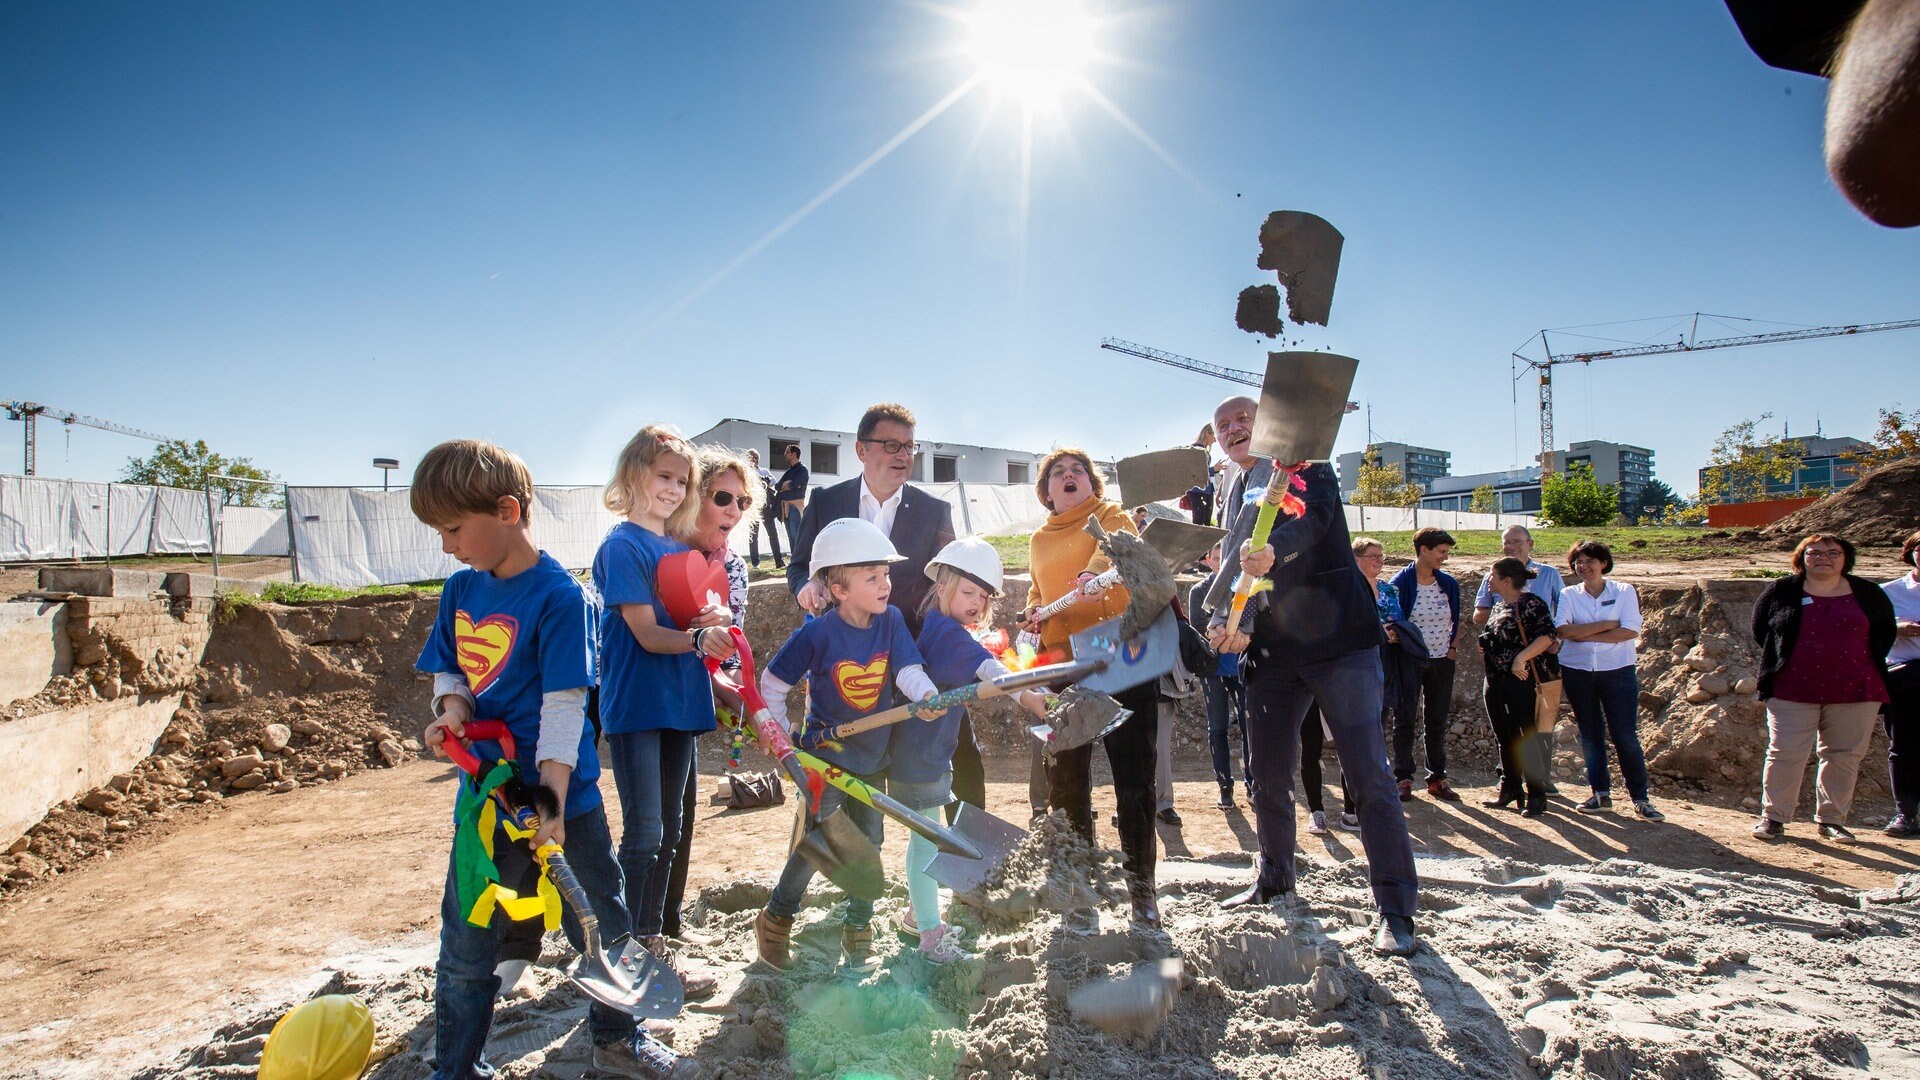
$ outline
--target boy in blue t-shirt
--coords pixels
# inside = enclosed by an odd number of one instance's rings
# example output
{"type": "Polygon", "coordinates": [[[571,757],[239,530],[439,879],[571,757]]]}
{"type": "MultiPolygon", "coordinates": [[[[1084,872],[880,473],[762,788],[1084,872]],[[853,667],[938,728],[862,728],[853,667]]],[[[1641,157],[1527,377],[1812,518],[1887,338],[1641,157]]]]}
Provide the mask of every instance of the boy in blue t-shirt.
{"type": "MultiPolygon", "coordinates": [[[[816,534],[811,567],[836,604],[827,614],[807,622],[789,638],[763,672],[759,687],[775,720],[786,723],[786,694],[803,680],[809,683],[809,710],[801,731],[838,724],[893,707],[895,689],[910,700],[921,701],[936,693],[900,611],[890,606],[889,563],[904,560],[875,525],[857,517],[832,521],[816,534]]],[[[755,917],[759,958],[779,968],[787,968],[792,927],[814,869],[798,852],[791,854],[765,908],[755,917]]],[[[889,733],[885,727],[854,735],[813,752],[823,760],[878,787],[884,784],[889,733]]],[[[850,964],[864,965],[871,951],[872,902],[850,896],[840,942],[850,964]]],[[[820,799],[822,816],[844,805],[846,814],[878,847],[882,840],[882,821],[878,812],[829,785],[820,799]]]]}
{"type": "MultiPolygon", "coordinates": [[[[432,721],[424,742],[444,758],[446,739],[464,737],[465,724],[475,719],[504,721],[513,736],[521,779],[548,788],[564,810],[560,818],[544,820],[530,845],[512,840],[498,823],[492,841],[503,884],[529,895],[536,875],[529,848],[561,843],[609,941],[628,933],[629,921],[597,780],[600,765],[583,710],[593,678],[597,603],[579,582],[531,541],[527,521],[534,489],[526,464],[506,449],[476,440],[458,440],[437,445],[419,462],[409,495],[413,513],[439,533],[443,550],[468,566],[446,579],[435,623],[416,665],[434,677],[432,721]]],[[[462,1080],[491,1074],[482,1057],[499,980],[495,973],[501,939],[513,924],[498,908],[483,927],[471,923],[458,895],[452,857],[444,890],[435,994],[435,1079],[462,1080]]],[[[628,1077],[652,1075],[635,1058],[633,1018],[595,1003],[588,1021],[595,1069],[628,1077]]],[[[576,950],[583,946],[575,912],[564,910],[563,929],[576,950]]],[[[498,758],[502,744],[487,740],[472,747],[482,762],[498,758]]]]}

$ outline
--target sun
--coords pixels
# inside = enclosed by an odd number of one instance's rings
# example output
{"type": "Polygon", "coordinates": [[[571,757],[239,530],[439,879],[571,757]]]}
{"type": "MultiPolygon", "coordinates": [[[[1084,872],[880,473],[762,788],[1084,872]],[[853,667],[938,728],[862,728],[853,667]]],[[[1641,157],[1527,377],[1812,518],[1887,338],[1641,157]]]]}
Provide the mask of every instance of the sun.
{"type": "Polygon", "coordinates": [[[967,31],[966,51],[976,64],[979,78],[997,98],[1014,101],[1029,112],[1055,109],[1068,91],[1084,85],[1083,71],[1095,57],[1094,34],[1096,23],[1078,0],[984,0],[964,18],[967,31]]]}

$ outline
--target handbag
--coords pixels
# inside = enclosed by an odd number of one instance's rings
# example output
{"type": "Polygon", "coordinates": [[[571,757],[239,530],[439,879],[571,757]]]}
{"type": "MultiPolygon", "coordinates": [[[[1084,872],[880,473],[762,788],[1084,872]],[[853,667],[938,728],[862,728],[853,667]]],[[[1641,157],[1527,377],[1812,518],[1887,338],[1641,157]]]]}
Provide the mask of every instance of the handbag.
{"type": "Polygon", "coordinates": [[[748,809],[782,804],[786,800],[780,776],[775,773],[748,773],[734,772],[727,775],[728,786],[727,805],[730,809],[748,809]]]}
{"type": "Polygon", "coordinates": [[[1563,680],[1557,676],[1551,679],[1540,679],[1534,661],[1529,661],[1529,673],[1535,675],[1535,732],[1542,734],[1550,734],[1557,724],[1563,693],[1563,680]]]}

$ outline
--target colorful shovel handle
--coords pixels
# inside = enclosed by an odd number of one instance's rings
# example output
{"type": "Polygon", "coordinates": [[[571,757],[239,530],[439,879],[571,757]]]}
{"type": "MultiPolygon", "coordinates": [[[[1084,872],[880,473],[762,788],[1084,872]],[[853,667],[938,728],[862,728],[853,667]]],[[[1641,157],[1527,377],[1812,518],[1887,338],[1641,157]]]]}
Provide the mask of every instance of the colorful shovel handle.
{"type": "Polygon", "coordinates": [[[471,742],[492,740],[500,742],[505,757],[510,760],[517,758],[517,746],[506,722],[498,720],[471,720],[463,726],[463,737],[449,736],[442,745],[449,758],[460,768],[472,776],[479,777],[483,771],[481,763],[471,749],[471,742]]]}

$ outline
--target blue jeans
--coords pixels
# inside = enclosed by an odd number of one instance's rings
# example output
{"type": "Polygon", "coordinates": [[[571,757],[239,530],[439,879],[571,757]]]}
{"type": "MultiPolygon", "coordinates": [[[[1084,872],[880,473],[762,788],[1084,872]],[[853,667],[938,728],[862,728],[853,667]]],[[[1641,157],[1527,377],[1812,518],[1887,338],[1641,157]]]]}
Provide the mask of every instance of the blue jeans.
{"type": "Polygon", "coordinates": [[[1610,737],[1619,760],[1620,771],[1632,801],[1640,802],[1648,800],[1649,784],[1644,754],[1637,733],[1638,684],[1636,667],[1628,666],[1612,670],[1593,672],[1564,667],[1564,695],[1575,713],[1589,785],[1595,793],[1610,793],[1607,744],[1610,737]]]}
{"type": "MultiPolygon", "coordinates": [[[[773,915],[791,918],[798,913],[808,886],[816,872],[812,864],[796,850],[789,855],[778,881],[771,894],[766,910],[773,915]]],[[[821,796],[820,813],[822,817],[838,808],[843,808],[848,817],[878,848],[883,840],[883,816],[861,801],[851,799],[837,787],[828,785],[821,796]]],[[[873,912],[873,902],[849,895],[847,901],[845,924],[857,927],[870,925],[873,912]]],[[[876,788],[885,790],[884,773],[858,777],[876,788]]],[[[805,792],[800,792],[799,797],[806,798],[805,792]]]]}
{"type": "Polygon", "coordinates": [[[1244,684],[1238,676],[1206,676],[1201,679],[1204,688],[1207,712],[1207,730],[1213,770],[1217,783],[1224,787],[1233,784],[1230,756],[1229,725],[1237,727],[1241,735],[1243,748],[1242,777],[1246,776],[1246,709],[1244,684]]]}
{"type": "Polygon", "coordinates": [[[785,527],[789,541],[788,546],[788,551],[793,554],[799,550],[798,535],[803,515],[803,509],[798,505],[794,505],[788,512],[784,520],[785,527]]]}
{"type": "MultiPolygon", "coordinates": [[[[495,975],[500,937],[512,923],[498,911],[488,929],[471,925],[460,911],[451,856],[441,911],[442,923],[435,989],[435,1080],[468,1080],[495,1075],[481,1057],[488,1036],[499,980],[495,975]]],[[[566,820],[566,857],[596,914],[603,943],[610,944],[630,931],[628,913],[624,904],[621,871],[613,857],[610,833],[604,810],[599,807],[566,820]]],[[[625,1042],[635,1028],[632,1017],[596,1003],[590,1006],[588,1028],[594,1045],[625,1042]]],[[[563,910],[562,928],[576,951],[585,946],[574,910],[563,910]]],[[[496,854],[515,843],[499,828],[495,836],[496,854]]]]}
{"type": "Polygon", "coordinates": [[[1250,786],[1260,852],[1260,883],[1269,889],[1292,890],[1295,886],[1295,823],[1292,778],[1300,763],[1302,722],[1316,700],[1332,735],[1347,792],[1354,798],[1375,902],[1383,913],[1413,917],[1417,903],[1417,879],[1411,842],[1393,776],[1387,766],[1385,738],[1380,723],[1383,681],[1378,649],[1369,648],[1301,665],[1272,660],[1255,666],[1247,681],[1247,732],[1252,780],[1250,786]]]}
{"type": "Polygon", "coordinates": [[[626,902],[632,914],[635,937],[660,935],[673,859],[682,826],[683,796],[692,764],[696,733],[662,729],[645,732],[607,734],[608,766],[613,775],[623,813],[623,833],[618,846],[618,861],[626,883],[626,902]]]}

